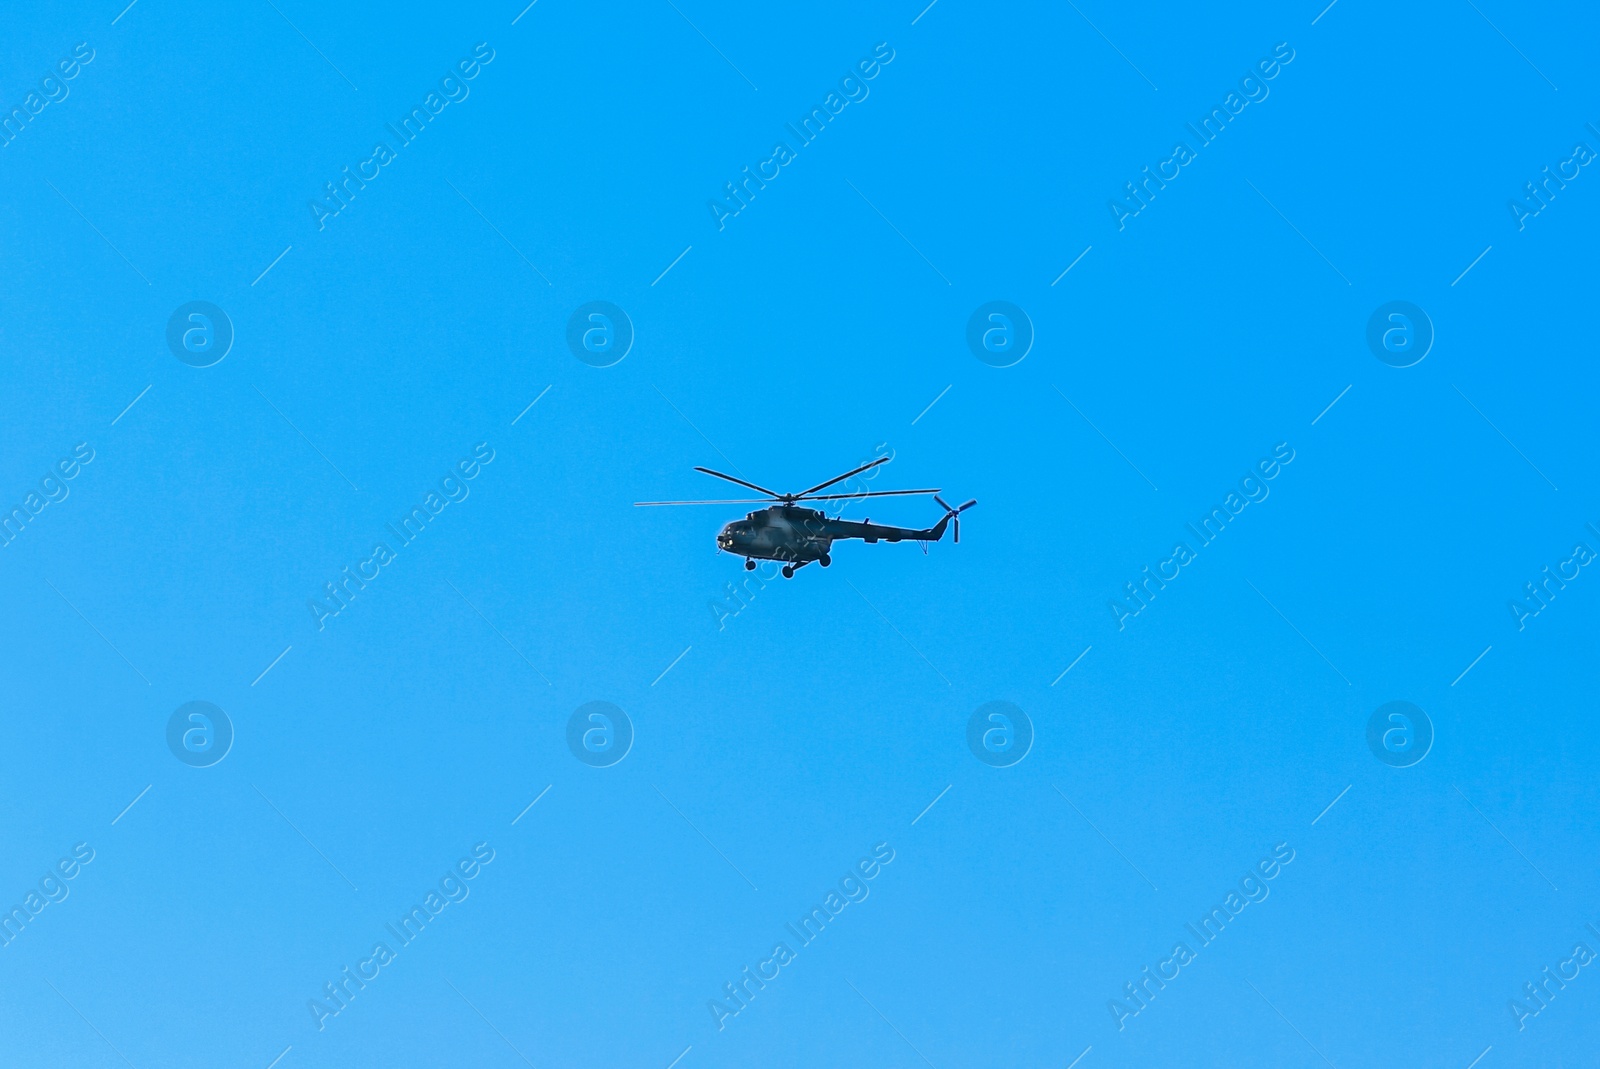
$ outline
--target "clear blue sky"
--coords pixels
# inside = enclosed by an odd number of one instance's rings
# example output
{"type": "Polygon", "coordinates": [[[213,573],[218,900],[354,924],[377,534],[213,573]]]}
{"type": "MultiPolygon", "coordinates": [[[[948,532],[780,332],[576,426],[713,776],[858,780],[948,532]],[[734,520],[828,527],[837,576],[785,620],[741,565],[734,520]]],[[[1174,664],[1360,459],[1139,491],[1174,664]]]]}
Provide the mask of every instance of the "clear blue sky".
{"type": "MultiPolygon", "coordinates": [[[[1600,592],[1593,301],[1600,111],[1592,11],[1495,3],[1162,5],[833,4],[779,11],[708,1],[348,6],[114,0],[17,8],[6,17],[0,102],[11,117],[0,151],[0,502],[11,522],[0,555],[3,827],[0,1064],[99,1067],[732,1066],[1469,1067],[1577,1064],[1600,1036],[1600,980],[1572,951],[1600,951],[1595,702],[1600,592]],[[831,564],[725,598],[747,574],[713,540],[744,508],[633,509],[639,500],[731,496],[695,464],[794,490],[888,454],[874,483],[978,498],[957,545],[839,545],[831,564]],[[1032,345],[1019,362],[969,348],[969,318],[994,301],[1032,345]],[[572,349],[568,320],[603,301],[616,350],[572,349]],[[994,701],[1028,750],[979,760],[994,701]],[[832,919],[809,943],[790,930],[817,907],[832,919]]],[[[932,501],[890,498],[846,513],[916,527],[938,520],[932,501]]]]}

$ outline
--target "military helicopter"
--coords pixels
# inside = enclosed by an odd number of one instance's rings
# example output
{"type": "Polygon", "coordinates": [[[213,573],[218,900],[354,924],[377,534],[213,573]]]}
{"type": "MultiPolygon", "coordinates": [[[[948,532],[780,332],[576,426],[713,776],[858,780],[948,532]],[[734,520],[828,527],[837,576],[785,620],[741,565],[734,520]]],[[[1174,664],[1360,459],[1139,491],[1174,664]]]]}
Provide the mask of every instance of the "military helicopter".
{"type": "Polygon", "coordinates": [[[974,499],[954,508],[939,498],[940,488],[825,494],[819,492],[886,462],[891,458],[882,457],[797,494],[781,494],[747,481],[698,465],[694,470],[766,494],[766,499],[636,502],[636,507],[691,505],[766,504],[768,499],[778,502],[725,525],[717,537],[718,550],[745,556],[745,570],[755,570],[757,558],[785,562],[781,570],[783,578],[792,578],[796,570],[814,561],[827,568],[831,563],[831,545],[836,540],[858,538],[868,543],[909,541],[934,542],[941,540],[948,524],[954,521],[954,541],[959,544],[960,514],[978,502],[974,499]],[[916,529],[831,518],[821,511],[799,506],[802,501],[846,501],[869,497],[931,495],[946,513],[932,528],[916,529]]]}

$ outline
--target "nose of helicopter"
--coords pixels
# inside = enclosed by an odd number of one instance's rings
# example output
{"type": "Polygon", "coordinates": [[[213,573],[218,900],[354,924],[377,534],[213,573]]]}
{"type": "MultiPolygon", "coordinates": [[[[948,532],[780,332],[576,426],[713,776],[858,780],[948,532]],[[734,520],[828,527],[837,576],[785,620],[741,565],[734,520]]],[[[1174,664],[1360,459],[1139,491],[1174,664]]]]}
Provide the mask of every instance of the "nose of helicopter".
{"type": "Polygon", "coordinates": [[[730,523],[723,528],[717,536],[717,542],[720,548],[725,550],[731,548],[734,542],[733,533],[733,524],[730,523]]]}

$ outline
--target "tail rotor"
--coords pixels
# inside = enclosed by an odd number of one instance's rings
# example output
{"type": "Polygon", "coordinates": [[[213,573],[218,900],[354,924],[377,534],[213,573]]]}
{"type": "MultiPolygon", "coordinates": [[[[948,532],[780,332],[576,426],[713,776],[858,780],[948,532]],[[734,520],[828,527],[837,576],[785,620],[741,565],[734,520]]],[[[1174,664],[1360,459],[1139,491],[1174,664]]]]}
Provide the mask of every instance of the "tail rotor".
{"type": "Polygon", "coordinates": [[[952,538],[957,545],[960,540],[960,514],[978,503],[976,499],[969,500],[957,507],[953,507],[936,495],[934,495],[934,499],[940,506],[946,510],[946,516],[953,520],[954,533],[952,538]]]}

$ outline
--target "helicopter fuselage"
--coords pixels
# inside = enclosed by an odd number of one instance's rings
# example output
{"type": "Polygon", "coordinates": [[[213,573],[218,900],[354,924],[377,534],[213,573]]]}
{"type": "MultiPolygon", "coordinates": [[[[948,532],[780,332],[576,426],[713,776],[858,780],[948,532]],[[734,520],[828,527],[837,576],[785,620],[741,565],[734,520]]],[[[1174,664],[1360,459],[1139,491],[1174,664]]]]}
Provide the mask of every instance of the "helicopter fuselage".
{"type": "Polygon", "coordinates": [[[717,536],[718,549],[744,557],[745,570],[755,570],[757,559],[783,562],[782,575],[790,579],[798,569],[814,561],[828,568],[833,542],[843,539],[860,539],[866,542],[938,541],[953,521],[954,541],[960,542],[960,514],[978,503],[974,498],[955,508],[939,498],[940,489],[869,490],[850,493],[825,494],[821,491],[888,462],[890,458],[885,455],[798,494],[781,494],[747,480],[703,467],[694,470],[765,495],[767,500],[681,500],[636,502],[635,506],[719,505],[757,503],[767,506],[725,525],[717,536]],[[916,496],[929,494],[946,513],[933,527],[921,529],[829,518],[825,512],[803,506],[800,502],[855,501],[867,498],[916,496]]]}
{"type": "Polygon", "coordinates": [[[751,559],[765,559],[797,564],[828,560],[833,541],[856,538],[866,542],[935,541],[941,540],[949,519],[948,515],[929,529],[917,529],[831,518],[821,511],[790,505],[777,505],[749,513],[744,519],[727,523],[717,537],[717,544],[722,550],[751,559]]]}

